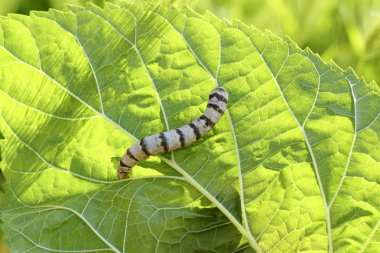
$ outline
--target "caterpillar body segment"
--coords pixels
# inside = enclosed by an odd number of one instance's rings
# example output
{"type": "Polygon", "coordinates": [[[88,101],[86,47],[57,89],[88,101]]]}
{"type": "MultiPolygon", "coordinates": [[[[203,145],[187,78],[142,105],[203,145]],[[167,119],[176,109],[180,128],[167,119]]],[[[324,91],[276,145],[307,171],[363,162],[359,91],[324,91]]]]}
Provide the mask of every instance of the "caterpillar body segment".
{"type": "Polygon", "coordinates": [[[205,135],[220,119],[227,107],[228,97],[228,93],[225,88],[219,86],[210,93],[208,103],[205,112],[199,117],[190,123],[181,127],[156,134],[146,137],[137,142],[129,148],[121,158],[117,172],[118,179],[128,178],[132,168],[138,162],[146,159],[151,155],[158,155],[170,152],[177,149],[190,145],[205,135]]]}

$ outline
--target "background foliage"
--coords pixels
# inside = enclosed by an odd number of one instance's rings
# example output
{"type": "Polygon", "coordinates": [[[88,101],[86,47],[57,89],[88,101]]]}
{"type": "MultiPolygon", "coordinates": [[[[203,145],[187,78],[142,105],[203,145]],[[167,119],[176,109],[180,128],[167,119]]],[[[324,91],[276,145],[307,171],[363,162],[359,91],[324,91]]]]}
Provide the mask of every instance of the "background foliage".
{"type": "MultiPolygon", "coordinates": [[[[380,0],[325,0],[315,1],[293,0],[270,0],[266,1],[248,0],[152,0],[166,5],[173,4],[177,6],[188,5],[197,11],[203,12],[208,10],[220,17],[231,19],[237,18],[247,24],[252,24],[261,30],[270,30],[280,37],[288,36],[302,48],[310,47],[312,51],[320,54],[325,61],[332,59],[342,68],[352,66],[358,75],[363,75],[367,82],[374,80],[378,83],[380,82],[380,74],[376,67],[380,65],[380,0]]],[[[30,10],[46,10],[50,8],[61,9],[64,3],[83,5],[87,2],[92,2],[102,7],[104,0],[87,1],[83,0],[0,0],[0,16],[9,13],[19,13],[28,14],[30,10]]],[[[110,2],[118,3],[124,0],[110,0],[110,2]]]]}

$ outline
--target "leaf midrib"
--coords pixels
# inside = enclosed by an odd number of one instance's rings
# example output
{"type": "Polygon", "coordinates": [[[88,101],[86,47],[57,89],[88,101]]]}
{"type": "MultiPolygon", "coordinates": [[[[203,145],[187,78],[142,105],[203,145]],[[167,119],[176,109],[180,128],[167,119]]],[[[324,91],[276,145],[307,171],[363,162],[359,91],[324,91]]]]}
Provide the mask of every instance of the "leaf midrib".
{"type": "MultiPolygon", "coordinates": [[[[159,156],[162,160],[175,169],[186,179],[186,181],[201,193],[213,203],[231,222],[243,236],[247,239],[250,244],[258,253],[262,253],[261,248],[251,234],[249,229],[245,228],[221,203],[209,192],[201,185],[196,181],[181,167],[174,161],[168,159],[162,156],[159,156]]],[[[80,102],[95,113],[106,120],[117,128],[121,130],[133,139],[138,140],[136,137],[116,123],[105,114],[100,112],[84,101],[75,94],[66,88],[46,72],[26,62],[19,58],[11,52],[4,46],[0,46],[2,48],[14,57],[21,63],[48,77],[50,80],[66,92],[71,96],[80,102]]],[[[75,37],[75,35],[63,28],[62,29],[66,31],[71,35],[75,37]]],[[[84,51],[83,47],[80,45],[79,40],[76,39],[79,45],[82,49],[84,51]]],[[[44,17],[40,17],[38,18],[46,19],[50,21],[52,20],[44,17]]],[[[93,69],[91,69],[95,77],[96,74],[93,69]]],[[[101,240],[105,239],[99,235],[101,240]]],[[[61,27],[58,23],[54,22],[61,27]]],[[[18,22],[18,20],[14,20],[18,22]]]]}
{"type": "MultiPolygon", "coordinates": [[[[135,40],[133,44],[132,41],[131,41],[126,37],[115,27],[107,20],[103,17],[94,12],[89,9],[86,10],[99,18],[103,20],[108,24],[126,41],[130,44],[137,54],[141,62],[144,69],[147,74],[150,81],[154,89],[159,104],[162,112],[166,128],[166,130],[169,130],[169,126],[164,108],[156,86],[150,73],[146,66],[146,64],[137,46],[137,17],[135,17],[128,9],[127,11],[134,17],[135,29],[135,40]]],[[[72,34],[73,36],[77,41],[83,52],[85,53],[84,49],[75,35],[72,34]]],[[[60,27],[66,31],[71,34],[71,33],[57,23],[60,27]]],[[[96,76],[95,72],[93,68],[91,68],[94,76],[96,76]]],[[[97,82],[97,87],[99,87],[99,85],[97,82]]],[[[102,113],[104,114],[104,110],[102,113]]],[[[89,58],[88,61],[90,62],[89,58]]],[[[101,96],[100,99],[101,101],[101,96]]]]}
{"type": "MultiPolygon", "coordinates": [[[[189,183],[194,186],[197,190],[201,192],[223,212],[247,239],[251,245],[258,253],[263,252],[254,238],[248,226],[248,222],[245,210],[245,207],[241,168],[236,136],[230,114],[228,108],[226,111],[229,121],[234,141],[236,155],[237,157],[238,173],[240,190],[242,217],[244,221],[244,230],[241,225],[231,213],[211,194],[201,185],[196,181],[182,168],[174,161],[174,154],[172,157],[172,161],[162,156],[160,158],[175,169],[186,178],[189,183]],[[224,211],[220,208],[226,209],[224,211]]],[[[157,95],[160,106],[162,110],[167,130],[169,130],[166,114],[157,90],[152,78],[141,55],[137,46],[137,18],[130,10],[126,9],[134,18],[135,24],[135,42],[134,44],[119,31],[113,24],[103,17],[90,10],[87,10],[103,20],[134,48],[140,59],[143,65],[145,70],[149,77],[157,95]]],[[[151,12],[159,16],[173,28],[182,38],[193,55],[206,72],[209,74],[211,79],[213,79],[215,84],[219,86],[217,79],[213,76],[209,70],[199,58],[190,46],[185,38],[167,19],[155,12],[151,12]]],[[[217,74],[219,70],[220,62],[218,62],[217,74]]],[[[93,75],[97,75],[96,74],[93,70],[93,75]]],[[[83,47],[80,48],[84,51],[83,47]]],[[[218,35],[220,40],[219,32],[218,35]]],[[[78,44],[79,40],[77,40],[78,44]]]]}
{"type": "MultiPolygon", "coordinates": [[[[237,140],[231,116],[227,107],[226,112],[229,122],[231,128],[231,132],[233,137],[236,157],[238,170],[239,186],[240,194],[241,214],[243,219],[243,223],[244,227],[247,232],[247,236],[254,240],[249,240],[252,247],[258,252],[262,252],[262,251],[256,240],[251,233],[246,213],[245,205],[244,190],[242,174],[240,156],[237,140]]],[[[192,48],[185,37],[182,32],[181,32],[163,16],[156,12],[152,12],[163,19],[183,40],[197,61],[203,68],[205,70],[216,85],[216,86],[220,86],[218,82],[218,75],[220,67],[220,63],[221,57],[219,57],[219,61],[217,67],[216,77],[213,76],[211,72],[201,60],[192,48]]],[[[215,30],[218,35],[219,41],[219,45],[221,45],[220,35],[218,31],[215,30]]],[[[221,48],[219,48],[219,55],[221,52],[221,48]]],[[[186,23],[188,18],[186,17],[186,23]]]]}
{"type": "MultiPolygon", "coordinates": [[[[357,136],[363,129],[357,132],[356,101],[354,91],[351,83],[345,74],[344,76],[349,84],[352,95],[354,107],[354,134],[347,160],[342,177],[330,203],[328,203],[325,194],[316,159],[304,127],[316,103],[319,92],[321,76],[314,62],[313,64],[318,74],[318,86],[315,98],[312,106],[302,125],[301,124],[292,110],[278,82],[277,77],[272,71],[264,57],[252,40],[250,36],[238,28],[239,31],[243,32],[256,51],[267,68],[276,84],[284,102],[288,110],[291,114],[302,133],[311,158],[324,206],[326,217],[329,253],[333,251],[330,215],[330,210],[343,184],[350,163],[351,157],[357,136]]],[[[236,153],[239,179],[241,208],[242,212],[243,224],[238,221],[208,190],[201,185],[179,165],[176,162],[172,152],[172,159],[168,159],[162,156],[159,156],[161,160],[165,162],[183,176],[181,179],[186,181],[217,206],[220,210],[248,240],[253,248],[258,252],[263,252],[257,242],[259,237],[255,238],[252,236],[245,211],[244,190],[239,155],[238,144],[231,116],[227,108],[226,112],[231,128],[236,153]]],[[[76,35],[70,32],[54,20],[43,17],[39,17],[53,22],[59,26],[69,34],[73,36],[88,61],[90,68],[95,79],[96,86],[99,94],[100,106],[101,112],[96,109],[69,90],[43,70],[36,67],[20,59],[3,46],[0,46],[10,54],[17,59],[17,61],[39,72],[50,79],[57,85],[71,96],[80,102],[96,114],[87,118],[99,116],[112,124],[133,139],[137,141],[136,137],[107,116],[104,111],[100,87],[98,82],[97,75],[85,50],[76,35]]],[[[126,9],[134,18],[135,24],[135,42],[133,43],[118,30],[112,23],[102,16],[89,9],[85,9],[111,26],[123,39],[129,43],[136,52],[152,84],[165,121],[166,129],[170,129],[163,105],[156,87],[148,69],[137,46],[137,18],[130,10],[126,9]]],[[[199,64],[209,75],[211,80],[219,87],[218,74],[214,76],[194,51],[182,33],[167,19],[155,11],[150,11],[160,17],[175,31],[179,34],[194,57],[199,64]]],[[[58,116],[43,112],[38,109],[18,101],[1,90],[0,91],[10,98],[27,107],[38,112],[54,117],[61,118],[58,116]]],[[[92,179],[69,172],[83,179],[96,182],[92,179]]],[[[42,158],[41,160],[53,167],[61,169],[52,165],[42,158]]],[[[286,57],[278,73],[280,72],[286,61],[286,57]]],[[[100,181],[96,183],[111,183],[108,181],[100,181]]],[[[30,148],[31,147],[19,138],[21,142],[30,148]]],[[[72,118],[72,120],[83,119],[87,117],[81,118],[72,118]]],[[[218,73],[220,65],[220,58],[218,64],[218,73]]],[[[31,150],[41,158],[35,150],[31,150]]],[[[28,28],[22,22],[15,20],[28,28]]],[[[10,131],[18,137],[11,128],[10,131]]],[[[220,34],[216,30],[217,33],[220,41],[220,34]]],[[[76,21],[79,21],[75,12],[76,21]]],[[[219,48],[219,53],[221,52],[221,48],[219,48]]],[[[32,33],[31,36],[35,39],[32,33]]],[[[36,46],[38,50],[37,42],[36,46]]],[[[9,128],[9,124],[6,122],[9,128]]]]}

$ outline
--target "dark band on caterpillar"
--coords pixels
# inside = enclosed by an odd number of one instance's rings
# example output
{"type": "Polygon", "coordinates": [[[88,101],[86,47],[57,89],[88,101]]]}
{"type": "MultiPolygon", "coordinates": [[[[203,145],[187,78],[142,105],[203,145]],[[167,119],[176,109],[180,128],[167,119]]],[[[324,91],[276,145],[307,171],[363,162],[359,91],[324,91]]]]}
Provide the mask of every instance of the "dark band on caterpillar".
{"type": "Polygon", "coordinates": [[[220,109],[218,105],[214,104],[208,103],[207,107],[210,108],[212,108],[220,114],[222,114],[225,112],[221,109],[220,109]]]}
{"type": "Polygon", "coordinates": [[[195,123],[190,123],[189,126],[191,127],[193,131],[195,136],[196,136],[196,140],[197,140],[201,138],[201,135],[198,128],[196,128],[198,127],[193,124],[195,123]]]}
{"type": "Polygon", "coordinates": [[[145,143],[145,138],[141,139],[140,142],[141,149],[145,154],[146,156],[150,156],[150,154],[148,150],[147,151],[146,141],[145,143]]]}
{"type": "Polygon", "coordinates": [[[215,125],[209,118],[204,115],[203,115],[198,119],[204,120],[206,124],[206,126],[213,127],[215,125]]]}
{"type": "Polygon", "coordinates": [[[179,136],[179,140],[181,144],[181,147],[185,147],[185,139],[184,135],[180,129],[176,129],[176,132],[179,136]]]}
{"type": "Polygon", "coordinates": [[[117,171],[117,175],[120,179],[124,178],[128,178],[133,166],[138,162],[145,159],[151,155],[158,155],[170,152],[179,148],[188,146],[206,134],[220,119],[227,107],[228,97],[228,93],[223,87],[219,86],[210,93],[209,98],[205,112],[199,117],[188,124],[177,128],[146,137],[137,142],[129,148],[127,150],[120,161],[119,167],[117,171]]]}
{"type": "Polygon", "coordinates": [[[209,98],[210,100],[215,97],[220,101],[225,102],[223,103],[227,103],[227,99],[223,96],[218,93],[213,93],[209,95],[209,98]]]}
{"type": "Polygon", "coordinates": [[[119,163],[119,164],[121,167],[125,167],[130,168],[129,166],[122,161],[122,158],[119,163]]]}
{"type": "Polygon", "coordinates": [[[161,140],[161,145],[164,149],[165,153],[167,153],[169,148],[168,145],[166,138],[164,134],[165,133],[160,133],[159,137],[161,140]]]}
{"type": "Polygon", "coordinates": [[[129,149],[127,151],[127,155],[131,158],[136,161],[138,161],[138,159],[131,153],[129,149]]]}

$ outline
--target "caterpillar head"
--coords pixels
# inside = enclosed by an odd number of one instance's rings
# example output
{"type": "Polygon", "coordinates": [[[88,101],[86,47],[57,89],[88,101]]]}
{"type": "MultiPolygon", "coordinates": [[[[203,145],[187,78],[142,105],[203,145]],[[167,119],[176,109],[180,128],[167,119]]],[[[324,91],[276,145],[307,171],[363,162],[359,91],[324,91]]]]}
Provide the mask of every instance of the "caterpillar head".
{"type": "Polygon", "coordinates": [[[125,167],[121,166],[119,166],[117,172],[117,177],[120,179],[124,179],[129,178],[129,175],[132,170],[132,168],[125,167]]]}

